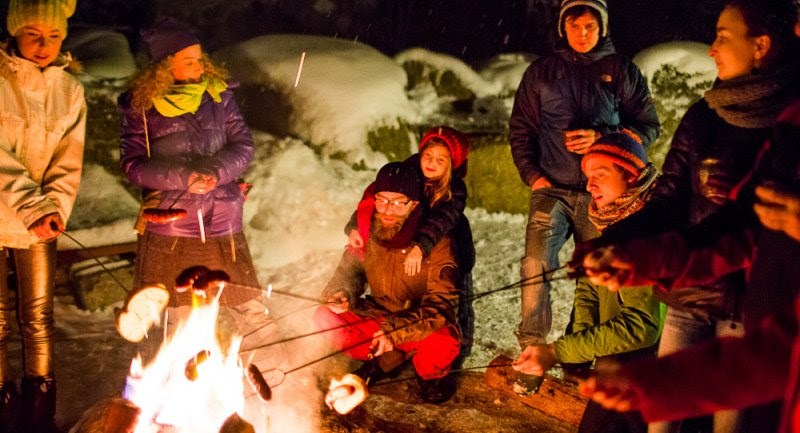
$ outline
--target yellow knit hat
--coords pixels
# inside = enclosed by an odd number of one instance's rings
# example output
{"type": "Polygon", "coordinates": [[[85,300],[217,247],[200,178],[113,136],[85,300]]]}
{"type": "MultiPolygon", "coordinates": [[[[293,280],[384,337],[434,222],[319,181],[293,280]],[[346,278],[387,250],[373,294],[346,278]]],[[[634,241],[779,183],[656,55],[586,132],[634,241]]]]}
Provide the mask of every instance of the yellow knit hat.
{"type": "Polygon", "coordinates": [[[76,0],[10,0],[9,9],[7,19],[7,28],[10,35],[15,36],[23,26],[34,24],[43,24],[48,25],[61,31],[63,37],[67,36],[67,19],[74,13],[76,6],[76,0]]]}

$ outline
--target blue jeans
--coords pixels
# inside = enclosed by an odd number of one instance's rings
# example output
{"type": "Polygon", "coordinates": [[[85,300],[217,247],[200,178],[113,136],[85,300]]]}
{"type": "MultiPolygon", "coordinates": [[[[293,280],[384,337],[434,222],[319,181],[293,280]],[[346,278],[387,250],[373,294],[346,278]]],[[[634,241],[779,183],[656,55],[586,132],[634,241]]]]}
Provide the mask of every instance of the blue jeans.
{"type": "Polygon", "coordinates": [[[540,278],[543,273],[559,267],[558,256],[559,252],[571,235],[577,244],[598,236],[598,232],[588,219],[588,207],[591,201],[591,196],[587,191],[557,187],[550,187],[532,191],[529,216],[526,232],[525,254],[521,262],[520,276],[523,281],[521,297],[522,313],[517,335],[521,347],[531,344],[544,343],[552,323],[552,315],[550,303],[550,293],[551,283],[540,278]]]}
{"type": "MultiPolygon", "coordinates": [[[[664,356],[714,338],[728,336],[744,336],[744,327],[742,323],[725,320],[714,320],[710,323],[699,319],[687,312],[676,308],[668,307],[659,346],[659,356],[664,356]]],[[[713,429],[708,429],[709,432],[720,433],[737,433],[741,431],[738,411],[730,410],[716,412],[713,416],[713,429]]],[[[651,423],[648,428],[648,433],[675,433],[682,432],[682,420],[672,422],[665,422],[651,423]]]]}

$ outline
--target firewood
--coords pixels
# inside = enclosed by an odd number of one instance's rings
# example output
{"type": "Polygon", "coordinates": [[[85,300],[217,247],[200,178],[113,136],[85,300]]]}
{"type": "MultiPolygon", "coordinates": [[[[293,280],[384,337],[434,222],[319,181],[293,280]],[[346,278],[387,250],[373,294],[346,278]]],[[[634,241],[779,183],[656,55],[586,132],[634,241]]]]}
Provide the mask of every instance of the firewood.
{"type": "Polygon", "coordinates": [[[547,414],[577,426],[579,425],[588,400],[580,394],[575,386],[568,384],[557,378],[547,374],[544,380],[536,393],[528,395],[517,394],[514,390],[514,384],[516,380],[516,371],[511,367],[512,359],[504,355],[500,355],[491,362],[492,367],[488,368],[484,375],[485,382],[491,387],[499,391],[503,394],[518,400],[525,404],[547,414]]]}

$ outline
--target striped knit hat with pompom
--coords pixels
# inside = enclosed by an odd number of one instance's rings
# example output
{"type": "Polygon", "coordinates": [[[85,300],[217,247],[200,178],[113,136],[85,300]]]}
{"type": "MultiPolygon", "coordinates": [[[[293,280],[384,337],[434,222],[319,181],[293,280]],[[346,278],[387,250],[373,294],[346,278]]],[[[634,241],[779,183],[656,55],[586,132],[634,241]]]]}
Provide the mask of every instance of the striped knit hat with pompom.
{"type": "Polygon", "coordinates": [[[587,153],[583,157],[581,164],[582,170],[586,170],[587,161],[597,158],[606,158],[630,173],[635,177],[639,175],[643,169],[647,166],[648,160],[646,152],[643,146],[628,133],[620,132],[615,132],[603,136],[590,146],[587,153]]]}

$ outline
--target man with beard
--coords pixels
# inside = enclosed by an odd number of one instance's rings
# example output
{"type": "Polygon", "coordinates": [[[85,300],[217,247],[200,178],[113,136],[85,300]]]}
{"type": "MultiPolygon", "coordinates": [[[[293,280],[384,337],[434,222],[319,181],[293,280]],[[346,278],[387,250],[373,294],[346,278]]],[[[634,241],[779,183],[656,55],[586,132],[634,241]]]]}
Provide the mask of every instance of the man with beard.
{"type": "Polygon", "coordinates": [[[332,278],[321,294],[326,303],[315,312],[315,321],[321,329],[330,330],[324,333],[335,347],[353,358],[367,362],[355,372],[369,383],[380,379],[409,357],[417,374],[422,401],[439,404],[449,399],[455,391],[455,379],[450,373],[452,363],[459,353],[460,338],[455,326],[455,307],[458,301],[457,268],[447,236],[438,242],[427,259],[422,262],[421,272],[411,276],[404,273],[404,262],[423,212],[419,203],[423,195],[423,183],[411,166],[395,161],[380,168],[375,182],[375,207],[363,262],[351,251],[346,251],[332,278]],[[370,295],[362,297],[368,284],[370,288],[370,295]]]}

